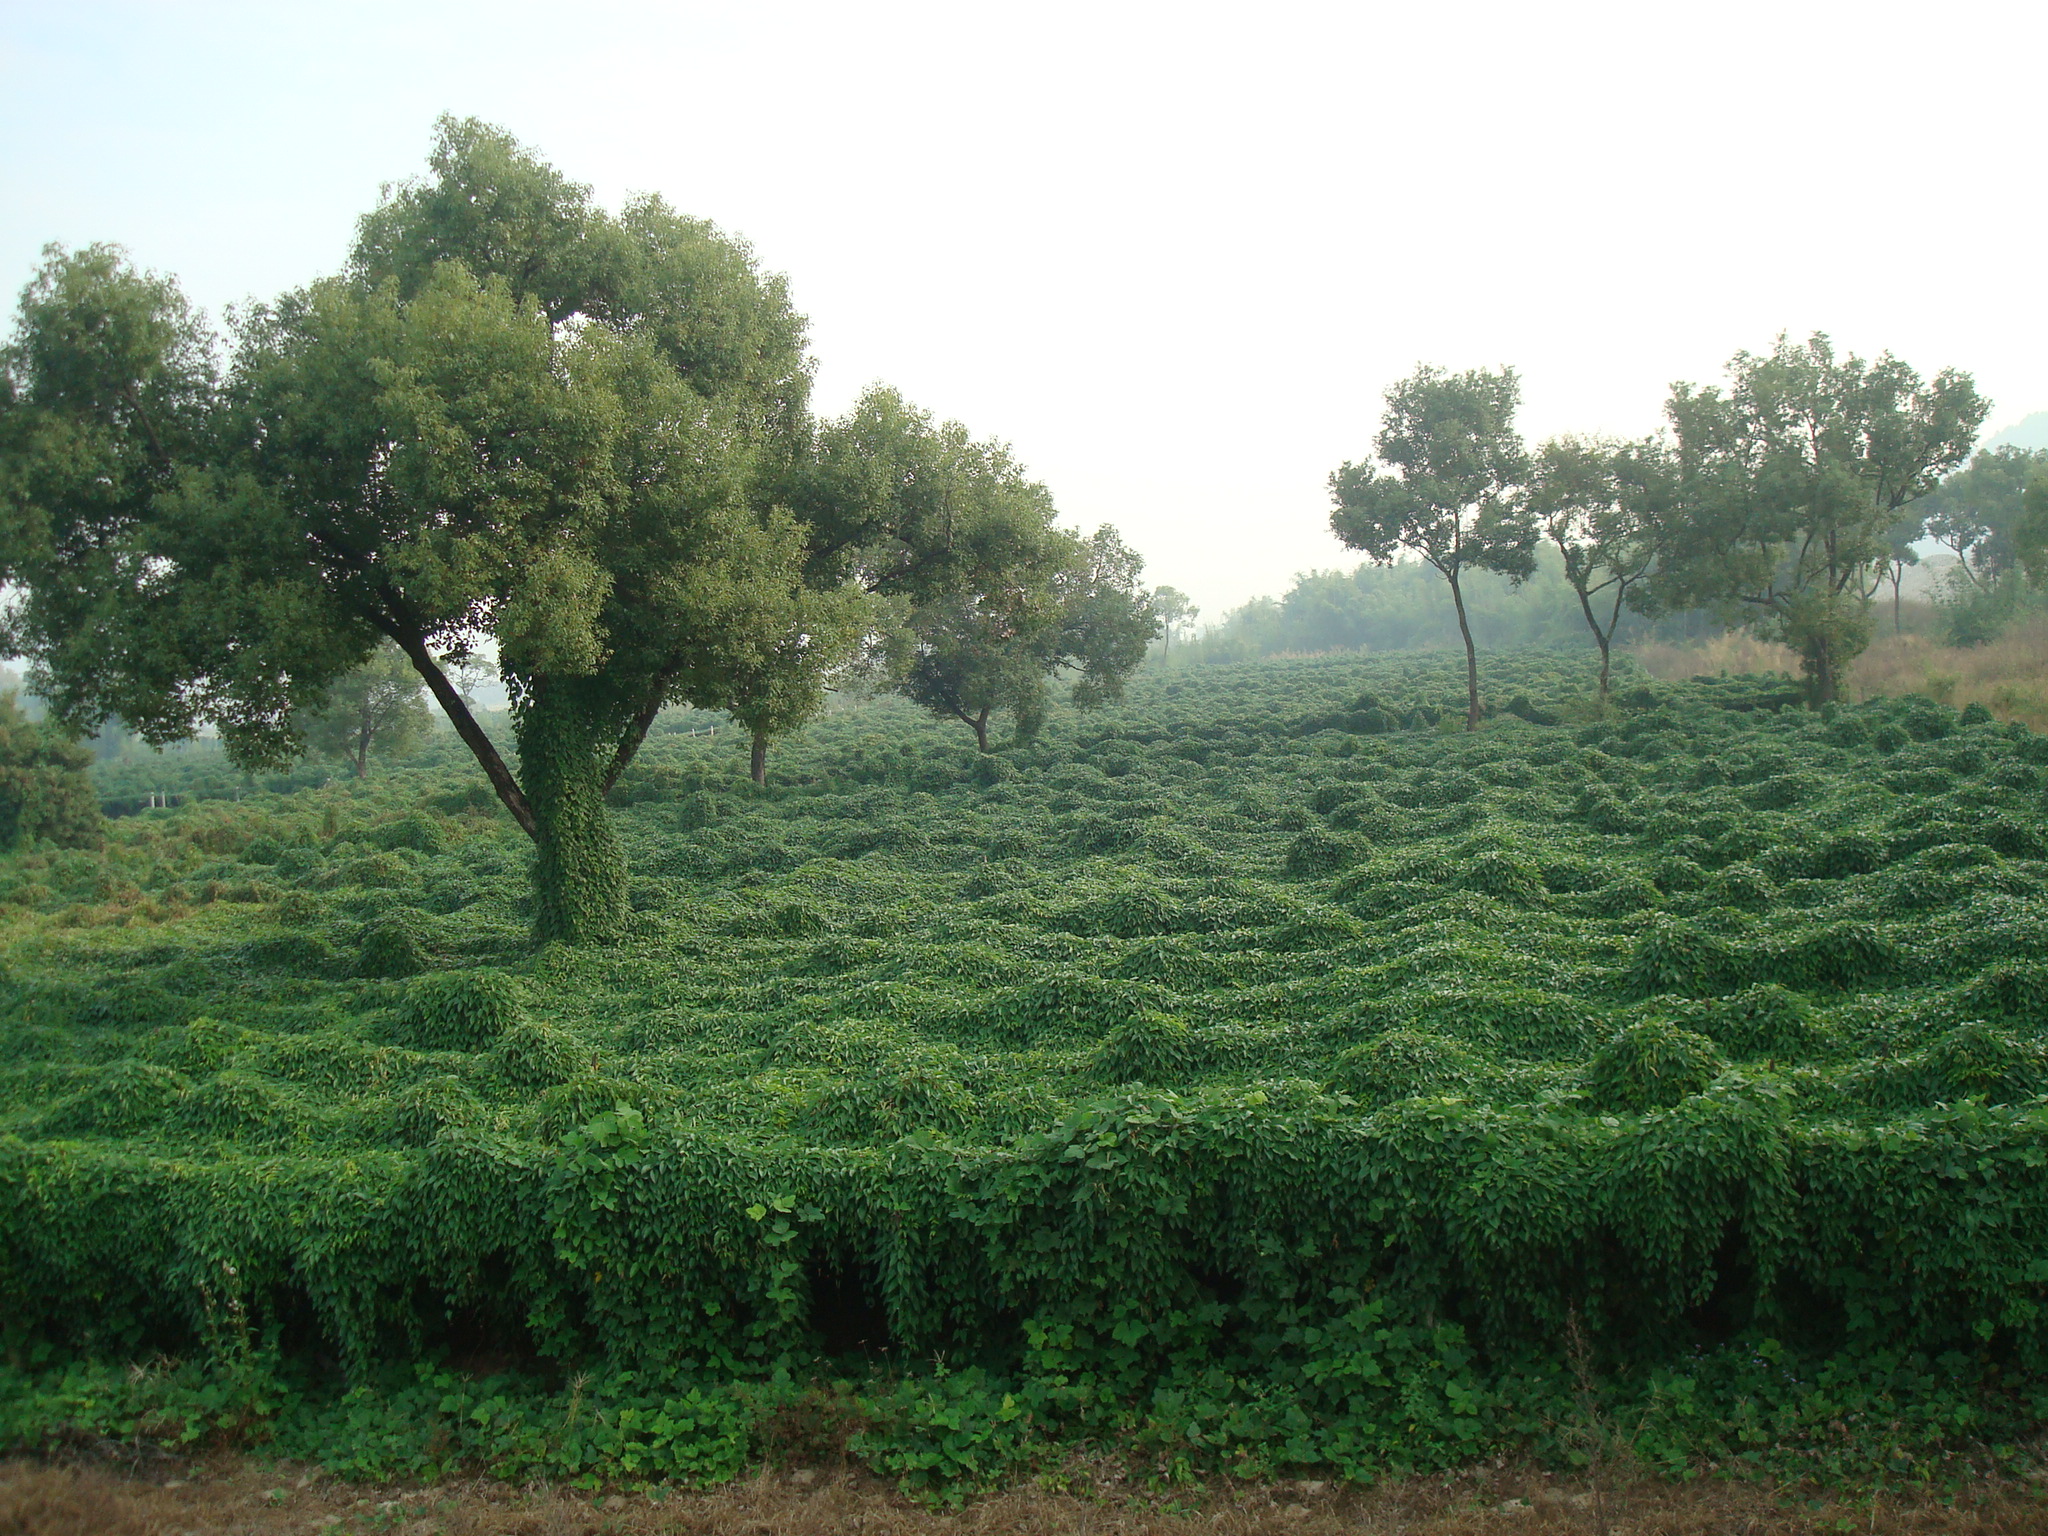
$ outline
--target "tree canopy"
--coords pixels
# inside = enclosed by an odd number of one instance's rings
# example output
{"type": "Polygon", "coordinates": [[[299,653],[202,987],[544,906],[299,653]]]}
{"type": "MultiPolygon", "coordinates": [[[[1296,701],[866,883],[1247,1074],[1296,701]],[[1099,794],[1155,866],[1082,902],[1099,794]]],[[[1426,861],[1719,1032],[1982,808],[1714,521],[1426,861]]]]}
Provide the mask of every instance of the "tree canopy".
{"type": "Polygon", "coordinates": [[[1641,584],[1655,570],[1670,509],[1673,476],[1668,455],[1657,442],[1627,443],[1566,437],[1547,442],[1532,461],[1527,492],[1527,508],[1561,557],[1563,571],[1600,653],[1599,693],[1604,700],[1610,691],[1612,643],[1632,596],[1640,600],[1641,584]]]}
{"type": "Polygon", "coordinates": [[[1870,362],[1836,351],[1825,335],[1799,343],[1781,337],[1770,354],[1737,353],[1727,387],[1677,384],[1667,406],[1679,454],[1679,512],[1651,598],[1668,606],[1707,605],[1799,653],[1816,704],[1835,699],[1842,672],[1870,641],[1870,602],[1892,557],[1890,534],[1907,506],[1929,493],[1966,456],[1987,408],[1968,375],[1949,369],[1927,380],[1888,353],[1870,362]]]}
{"type": "Polygon", "coordinates": [[[1107,527],[1086,538],[1057,525],[1053,498],[1000,443],[976,440],[957,422],[938,423],[890,389],[871,388],[844,417],[821,425],[810,463],[796,475],[793,501],[809,535],[808,572],[814,585],[852,584],[906,616],[892,637],[886,669],[906,696],[936,714],[968,723],[984,750],[993,713],[1007,709],[1028,737],[1046,709],[1050,679],[1074,673],[1073,701],[1083,708],[1115,697],[1159,627],[1148,596],[1138,584],[1143,561],[1107,527]]]}
{"type": "Polygon", "coordinates": [[[312,750],[343,759],[357,778],[367,777],[373,749],[386,756],[401,754],[429,733],[432,719],[419,676],[403,653],[387,641],[360,667],[342,677],[329,689],[327,707],[306,716],[298,726],[312,750]]]}
{"type": "Polygon", "coordinates": [[[2021,561],[2019,541],[2027,487],[2048,475],[2048,450],[2030,450],[2004,445],[1976,453],[1967,466],[1948,476],[1914,508],[1924,533],[1954,553],[1964,580],[1976,585],[1993,585],[2018,569],[2021,561]]]}
{"type": "Polygon", "coordinates": [[[98,798],[87,771],[93,755],[47,723],[30,721],[19,707],[13,691],[0,691],[0,853],[42,841],[64,847],[98,847],[103,823],[98,798]]]}

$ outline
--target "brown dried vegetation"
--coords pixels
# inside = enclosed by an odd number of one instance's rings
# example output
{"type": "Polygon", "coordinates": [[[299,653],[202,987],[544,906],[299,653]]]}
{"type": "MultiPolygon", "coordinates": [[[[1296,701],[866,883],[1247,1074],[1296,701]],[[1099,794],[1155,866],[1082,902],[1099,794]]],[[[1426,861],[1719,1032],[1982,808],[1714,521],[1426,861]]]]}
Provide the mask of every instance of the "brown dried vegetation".
{"type": "Polygon", "coordinates": [[[1599,1536],[1794,1536],[1825,1532],[2013,1536],[2048,1530],[2048,1503],[2030,1487],[1984,1486],[1946,1503],[1932,1496],[1828,1498],[1753,1482],[1635,1483],[1610,1489],[1596,1502],[1590,1490],[1525,1469],[1476,1469],[1464,1475],[1363,1488],[1317,1482],[1217,1486],[1168,1494],[1135,1492],[1110,1480],[1095,1488],[1017,1490],[946,1512],[919,1507],[871,1477],[807,1469],[762,1475],[716,1489],[597,1494],[576,1490],[470,1482],[382,1490],[335,1482],[293,1467],[228,1460],[137,1475],[101,1465],[0,1464],[0,1536],[282,1536],[286,1532],[328,1536],[835,1536],[1260,1536],[1504,1536],[1508,1533],[1599,1536]]]}
{"type": "MultiPolygon", "coordinates": [[[[1945,646],[1927,632],[1883,633],[1855,662],[1845,681],[1845,695],[1852,700],[1922,694],[1957,709],[1980,702],[2001,720],[2017,720],[2039,730],[2048,730],[2048,617],[2018,622],[1992,644],[1966,648],[1945,646]]],[[[1799,662],[1792,651],[1738,631],[1708,641],[1689,644],[1647,644],[1634,648],[1635,659],[1656,678],[1677,681],[1700,674],[1782,671],[1797,676],[1799,662]]],[[[1931,619],[1917,621],[1931,628],[1931,619]]]]}

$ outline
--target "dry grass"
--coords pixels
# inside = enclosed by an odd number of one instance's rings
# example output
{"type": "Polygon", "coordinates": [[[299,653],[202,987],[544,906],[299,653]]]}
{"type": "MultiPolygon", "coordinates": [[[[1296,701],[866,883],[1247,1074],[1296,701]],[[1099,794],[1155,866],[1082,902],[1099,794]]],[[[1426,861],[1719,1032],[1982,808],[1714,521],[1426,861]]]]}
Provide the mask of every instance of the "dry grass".
{"type": "MultiPolygon", "coordinates": [[[[1854,700],[1919,693],[1958,708],[1980,702],[2000,719],[2021,721],[2038,730],[2048,730],[2048,616],[2021,622],[1994,644],[1964,649],[1945,646],[1923,632],[1881,636],[1855,663],[1847,679],[1847,691],[1854,700]]],[[[1739,633],[1691,645],[1650,644],[1635,648],[1633,655],[1653,676],[1672,680],[1700,674],[1782,671],[1798,675],[1797,659],[1791,651],[1739,633]]]]}
{"type": "Polygon", "coordinates": [[[950,1513],[920,1508],[874,1480],[842,1473],[774,1473],[712,1491],[610,1495],[479,1483],[449,1483],[422,1489],[371,1489],[329,1482],[295,1468],[228,1460],[137,1477],[103,1466],[0,1465],[0,1536],[278,1536],[285,1532],[351,1536],[380,1532],[417,1536],[922,1536],[1256,1536],[1503,1536],[1507,1533],[1600,1536],[1788,1536],[1851,1531],[1878,1536],[2016,1536],[2048,1530],[2048,1503],[2030,1489],[1987,1486],[1949,1504],[1931,1498],[1820,1500],[1749,1483],[1634,1484],[1609,1491],[1601,1514],[1588,1492],[1532,1471],[1509,1468],[1366,1489],[1312,1482],[1215,1488],[1177,1503],[1107,1485],[1090,1495],[1036,1490],[994,1496],[950,1513]]]}

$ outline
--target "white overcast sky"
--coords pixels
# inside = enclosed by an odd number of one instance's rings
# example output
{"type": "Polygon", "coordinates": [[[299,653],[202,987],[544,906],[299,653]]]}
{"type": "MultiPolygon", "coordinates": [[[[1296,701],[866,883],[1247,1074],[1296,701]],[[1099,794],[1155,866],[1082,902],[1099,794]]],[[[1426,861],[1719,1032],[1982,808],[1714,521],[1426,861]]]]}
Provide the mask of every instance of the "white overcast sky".
{"type": "Polygon", "coordinates": [[[811,318],[821,406],[837,410],[874,379],[1015,448],[1077,524],[1112,522],[1211,617],[1308,569],[1357,563],[1327,532],[1326,473],[1368,453],[1384,388],[1421,361],[1522,371],[1525,433],[1650,431],[1671,380],[1714,378],[1733,351],[1821,328],[1855,351],[1970,369],[1995,402],[1991,428],[2048,407],[2042,64],[2048,8],[2036,3],[1594,3],[1282,4],[661,3],[221,3],[0,0],[0,285],[18,288],[45,242],[119,241],[211,309],[333,271],[380,184],[418,172],[441,111],[499,122],[609,202],[648,189],[749,239],[811,318]]]}

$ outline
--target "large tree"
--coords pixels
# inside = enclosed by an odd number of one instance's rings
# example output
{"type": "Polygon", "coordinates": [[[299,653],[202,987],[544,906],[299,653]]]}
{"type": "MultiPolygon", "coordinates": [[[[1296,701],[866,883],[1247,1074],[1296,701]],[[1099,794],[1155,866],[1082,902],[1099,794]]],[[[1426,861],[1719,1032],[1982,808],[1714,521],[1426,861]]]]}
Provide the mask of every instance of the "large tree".
{"type": "Polygon", "coordinates": [[[1968,375],[1947,369],[1928,381],[1888,353],[1870,362],[1837,353],[1824,334],[1799,344],[1781,336],[1770,354],[1738,353],[1726,388],[1676,385],[1666,409],[1677,435],[1681,501],[1653,598],[1660,606],[1706,606],[1798,652],[1816,705],[1835,699],[1845,669],[1870,641],[1870,603],[1892,560],[1889,536],[1909,505],[1928,494],[1967,454],[1987,408],[1968,375]]]}
{"type": "Polygon", "coordinates": [[[1451,372],[1426,366],[1388,390],[1382,425],[1373,445],[1378,463],[1345,463],[1328,479],[1335,507],[1330,524],[1340,539],[1383,566],[1409,554],[1432,566],[1449,586],[1467,659],[1468,729],[1476,730],[1482,717],[1476,656],[1462,585],[1466,571],[1485,568],[1519,580],[1534,572],[1535,530],[1514,496],[1527,470],[1527,455],[1512,423],[1519,398],[1519,381],[1511,369],[1451,372]]]}
{"type": "Polygon", "coordinates": [[[1573,590],[1600,653],[1599,696],[1609,698],[1612,642],[1627,607],[1657,566],[1663,522],[1668,515],[1674,478],[1668,453],[1657,442],[1627,443],[1567,437],[1548,441],[1535,456],[1527,487],[1528,508],[1545,534],[1560,551],[1565,579],[1573,590]]]}
{"type": "Polygon", "coordinates": [[[725,707],[737,697],[734,656],[771,654],[801,604],[806,537],[769,492],[802,448],[809,373],[800,318],[742,245],[648,197],[613,215],[496,129],[444,119],[428,178],[399,188],[365,219],[347,272],[246,314],[225,358],[170,281],[134,270],[115,249],[52,250],[25,295],[0,387],[0,579],[20,584],[4,638],[33,661],[35,685],[65,722],[86,727],[115,712],[155,743],[181,737],[210,720],[240,762],[278,762],[301,750],[295,719],[387,640],[407,656],[534,845],[538,935],[596,941],[617,933],[626,915],[624,863],[602,800],[665,704],[725,707]],[[513,700],[517,771],[471,716],[448,668],[479,653],[494,658],[513,700]]]}

